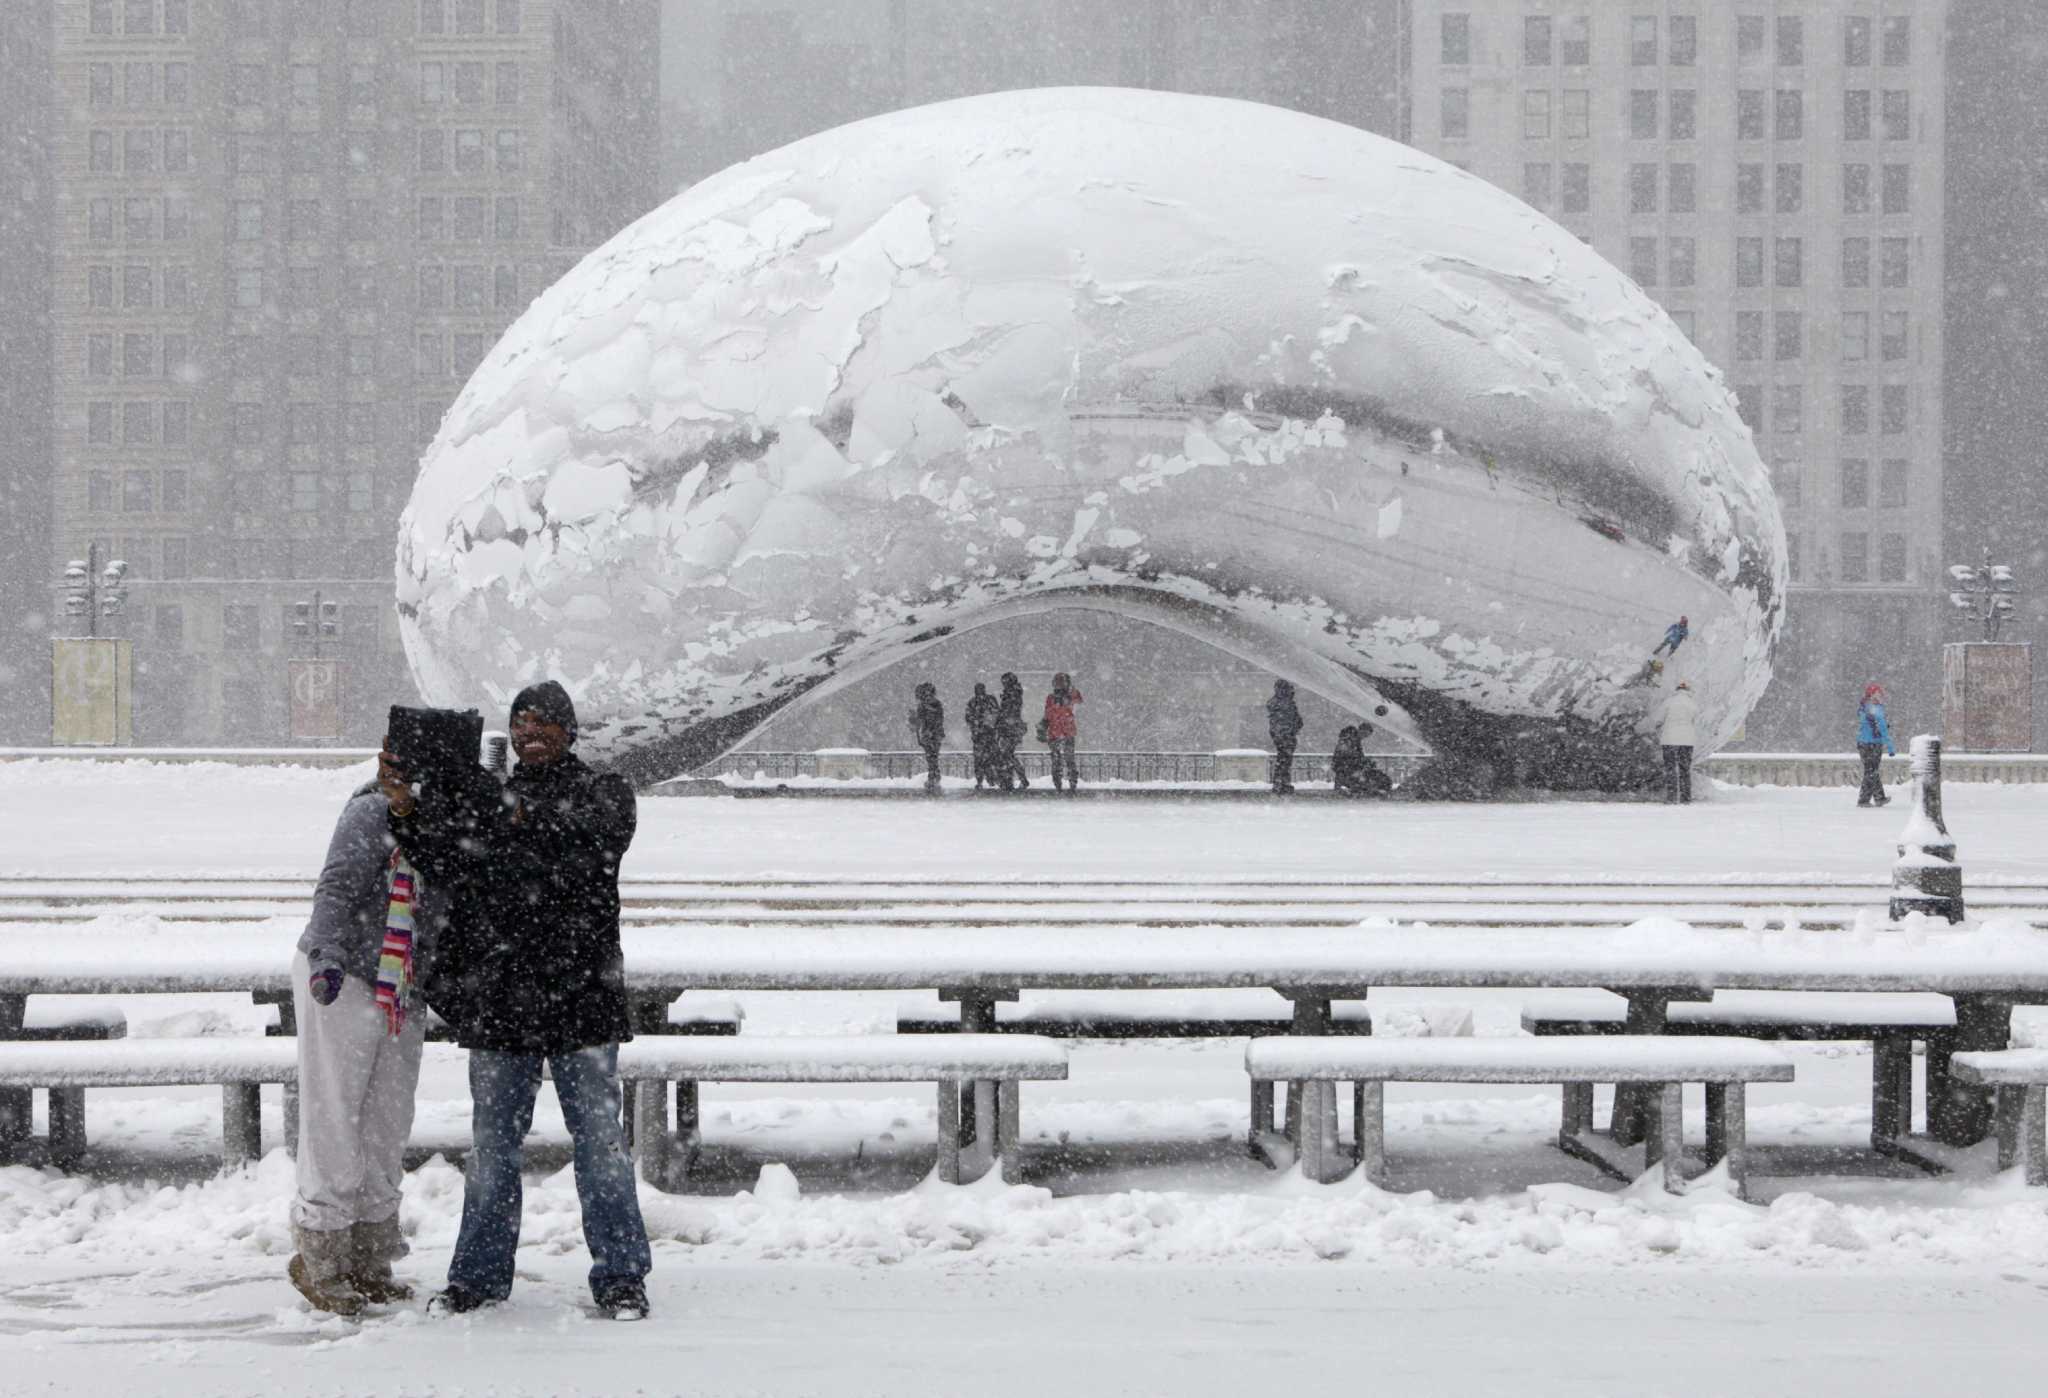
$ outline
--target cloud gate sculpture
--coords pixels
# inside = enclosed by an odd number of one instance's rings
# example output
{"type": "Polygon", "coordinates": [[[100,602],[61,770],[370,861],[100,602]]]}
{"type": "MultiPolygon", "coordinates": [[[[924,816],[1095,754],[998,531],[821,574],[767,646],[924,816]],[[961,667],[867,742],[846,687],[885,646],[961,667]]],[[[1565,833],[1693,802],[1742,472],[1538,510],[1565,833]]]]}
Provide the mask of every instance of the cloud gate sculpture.
{"type": "Polygon", "coordinates": [[[430,700],[496,709],[535,676],[562,678],[582,708],[586,751],[645,782],[684,771],[727,749],[786,705],[817,698],[969,627],[1064,606],[1108,609],[1190,633],[1362,713],[1488,781],[1614,785],[1652,761],[1660,695],[1684,677],[1699,695],[1702,750],[1727,742],[1765,686],[1783,609],[1784,533],[1765,473],[1723,381],[1653,301],[1576,238],[1507,194],[1434,158],[1348,127],[1250,103],[1160,93],[1086,89],[1004,93],[897,113],[817,135],[709,178],[627,228],[540,297],[489,354],[445,418],[401,523],[397,578],[405,646],[430,700]],[[1659,676],[1645,662],[1680,615],[1691,632],[1659,676]]]}

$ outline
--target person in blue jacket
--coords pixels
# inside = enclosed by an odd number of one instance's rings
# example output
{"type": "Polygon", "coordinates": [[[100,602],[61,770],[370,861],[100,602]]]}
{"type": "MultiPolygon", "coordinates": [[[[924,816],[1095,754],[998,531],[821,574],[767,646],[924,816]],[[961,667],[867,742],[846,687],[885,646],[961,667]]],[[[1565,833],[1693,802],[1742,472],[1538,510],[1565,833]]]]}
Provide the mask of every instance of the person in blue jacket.
{"type": "Polygon", "coordinates": [[[1884,703],[1885,694],[1880,684],[1873,682],[1867,686],[1858,709],[1857,747],[1862,766],[1862,779],[1857,803],[1859,807],[1888,804],[1881,777],[1880,748],[1885,755],[1897,755],[1889,728],[1884,703]]]}

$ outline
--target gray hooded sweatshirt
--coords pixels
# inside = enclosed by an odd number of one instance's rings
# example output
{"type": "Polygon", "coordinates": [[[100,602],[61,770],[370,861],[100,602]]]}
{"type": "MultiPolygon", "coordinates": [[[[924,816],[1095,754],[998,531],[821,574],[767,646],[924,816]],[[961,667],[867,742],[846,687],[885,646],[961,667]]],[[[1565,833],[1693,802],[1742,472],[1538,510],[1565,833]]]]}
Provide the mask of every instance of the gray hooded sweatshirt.
{"type": "MultiPolygon", "coordinates": [[[[346,805],[334,831],[315,893],[311,918],[297,945],[315,974],[333,966],[368,985],[375,986],[388,912],[390,855],[395,845],[388,831],[388,803],[373,784],[356,792],[346,805]]],[[[446,904],[428,881],[415,874],[413,987],[416,998],[431,958],[434,932],[443,919],[446,904]]]]}

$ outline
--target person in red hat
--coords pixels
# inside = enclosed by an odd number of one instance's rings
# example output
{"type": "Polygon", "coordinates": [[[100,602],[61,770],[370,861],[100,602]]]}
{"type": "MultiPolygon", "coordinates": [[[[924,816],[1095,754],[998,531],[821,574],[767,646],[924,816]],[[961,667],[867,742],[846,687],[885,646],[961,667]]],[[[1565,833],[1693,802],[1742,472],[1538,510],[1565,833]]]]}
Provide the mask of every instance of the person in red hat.
{"type": "Polygon", "coordinates": [[[1888,805],[1881,776],[1880,748],[1885,755],[1897,755],[1886,715],[1884,688],[1873,681],[1866,688],[1858,709],[1857,748],[1862,765],[1862,778],[1857,803],[1859,807],[1888,805]]]}

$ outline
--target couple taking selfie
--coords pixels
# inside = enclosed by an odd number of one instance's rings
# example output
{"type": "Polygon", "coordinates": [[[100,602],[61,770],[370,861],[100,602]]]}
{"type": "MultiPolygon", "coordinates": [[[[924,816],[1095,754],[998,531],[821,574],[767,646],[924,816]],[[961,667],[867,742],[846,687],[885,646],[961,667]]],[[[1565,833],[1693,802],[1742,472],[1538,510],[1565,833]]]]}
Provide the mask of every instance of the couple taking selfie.
{"type": "Polygon", "coordinates": [[[619,929],[618,867],[636,831],[636,797],[622,777],[596,772],[575,756],[576,714],[567,690],[552,680],[522,689],[511,705],[508,730],[518,765],[503,783],[480,763],[482,719],[474,712],[393,708],[376,779],[350,797],[333,835],[294,966],[301,1100],[290,1280],[315,1308],[344,1315],[413,1298],[392,1267],[407,1250],[399,1217],[406,1147],[430,1005],[466,1050],[473,1117],[459,1235],[444,1288],[429,1301],[429,1314],[462,1314],[510,1297],[522,1207],[521,1151],[546,1065],[570,1134],[595,1306],[611,1319],[644,1319],[650,1253],[623,1128],[616,1052],[630,1036],[619,929]]]}

